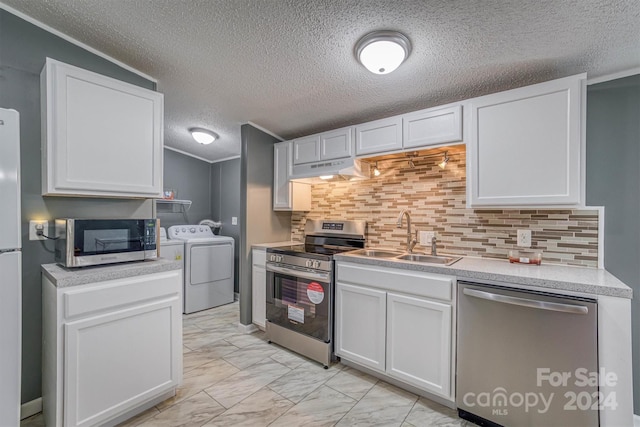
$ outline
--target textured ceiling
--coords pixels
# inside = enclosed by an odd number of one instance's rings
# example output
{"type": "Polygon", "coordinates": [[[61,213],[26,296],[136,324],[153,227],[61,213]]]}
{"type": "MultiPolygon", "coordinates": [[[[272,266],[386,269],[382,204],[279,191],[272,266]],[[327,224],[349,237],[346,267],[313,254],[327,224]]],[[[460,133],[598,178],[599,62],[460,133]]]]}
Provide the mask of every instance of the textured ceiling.
{"type": "Polygon", "coordinates": [[[516,0],[207,0],[0,0],[5,4],[159,80],[157,89],[165,94],[165,145],[214,161],[240,154],[240,125],[250,121],[286,139],[397,114],[586,71],[590,78],[640,67],[640,0],[516,0]],[[354,60],[353,46],[362,35],[377,29],[399,30],[408,36],[414,46],[410,58],[390,75],[372,75],[354,60]],[[208,127],[222,137],[209,146],[198,146],[187,133],[188,127],[208,127]]]}

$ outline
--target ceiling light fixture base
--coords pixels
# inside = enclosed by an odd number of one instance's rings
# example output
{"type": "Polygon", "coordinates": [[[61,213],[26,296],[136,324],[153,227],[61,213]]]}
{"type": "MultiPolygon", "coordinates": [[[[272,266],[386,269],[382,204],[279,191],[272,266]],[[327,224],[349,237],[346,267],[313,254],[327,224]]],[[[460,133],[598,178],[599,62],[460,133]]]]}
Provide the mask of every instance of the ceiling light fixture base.
{"type": "Polygon", "coordinates": [[[355,50],[356,57],[360,63],[373,73],[378,74],[386,74],[390,73],[396,69],[404,62],[411,52],[411,44],[408,38],[403,34],[397,31],[381,30],[372,32],[364,36],[356,43],[355,50]]]}

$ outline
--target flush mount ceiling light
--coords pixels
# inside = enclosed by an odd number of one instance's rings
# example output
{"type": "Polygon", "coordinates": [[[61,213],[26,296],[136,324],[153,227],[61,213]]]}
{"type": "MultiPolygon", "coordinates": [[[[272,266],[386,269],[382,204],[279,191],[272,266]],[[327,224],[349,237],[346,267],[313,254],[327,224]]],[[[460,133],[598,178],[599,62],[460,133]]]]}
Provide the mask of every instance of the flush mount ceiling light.
{"type": "Polygon", "coordinates": [[[401,33],[393,31],[376,31],[363,36],[356,44],[355,51],[358,61],[374,74],[386,74],[390,73],[400,66],[409,55],[411,50],[411,44],[408,38],[401,33]]]}
{"type": "Polygon", "coordinates": [[[214,140],[218,138],[218,135],[213,132],[206,129],[200,128],[190,128],[189,131],[196,142],[204,145],[211,144],[214,140]]]}
{"type": "Polygon", "coordinates": [[[445,151],[442,162],[438,163],[438,165],[441,169],[445,169],[447,164],[450,159],[448,156],[448,152],[446,151],[445,151]]]}

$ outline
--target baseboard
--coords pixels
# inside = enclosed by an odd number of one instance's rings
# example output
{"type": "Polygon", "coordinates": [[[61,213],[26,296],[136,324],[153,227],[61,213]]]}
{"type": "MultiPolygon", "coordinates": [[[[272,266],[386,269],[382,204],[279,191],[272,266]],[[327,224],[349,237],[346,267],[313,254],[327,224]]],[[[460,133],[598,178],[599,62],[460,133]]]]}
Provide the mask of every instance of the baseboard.
{"type": "Polygon", "coordinates": [[[259,330],[257,326],[254,324],[245,325],[240,323],[238,325],[238,331],[241,333],[246,334],[250,334],[255,332],[259,330]]]}
{"type": "Polygon", "coordinates": [[[41,397],[25,403],[21,405],[21,419],[27,418],[42,412],[42,399],[41,397]]]}
{"type": "Polygon", "coordinates": [[[634,413],[633,419],[633,423],[634,427],[640,427],[640,415],[635,415],[634,413]]]}

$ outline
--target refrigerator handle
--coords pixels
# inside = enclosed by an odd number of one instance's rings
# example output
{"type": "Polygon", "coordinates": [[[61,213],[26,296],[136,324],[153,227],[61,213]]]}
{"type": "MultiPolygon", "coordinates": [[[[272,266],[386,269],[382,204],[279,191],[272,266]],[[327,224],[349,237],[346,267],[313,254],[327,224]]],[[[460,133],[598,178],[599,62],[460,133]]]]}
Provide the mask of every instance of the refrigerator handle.
{"type": "Polygon", "coordinates": [[[465,288],[463,291],[464,295],[496,302],[521,306],[538,309],[561,312],[575,314],[588,314],[588,307],[579,305],[567,304],[550,302],[530,299],[510,296],[492,293],[478,290],[465,288]]]}

